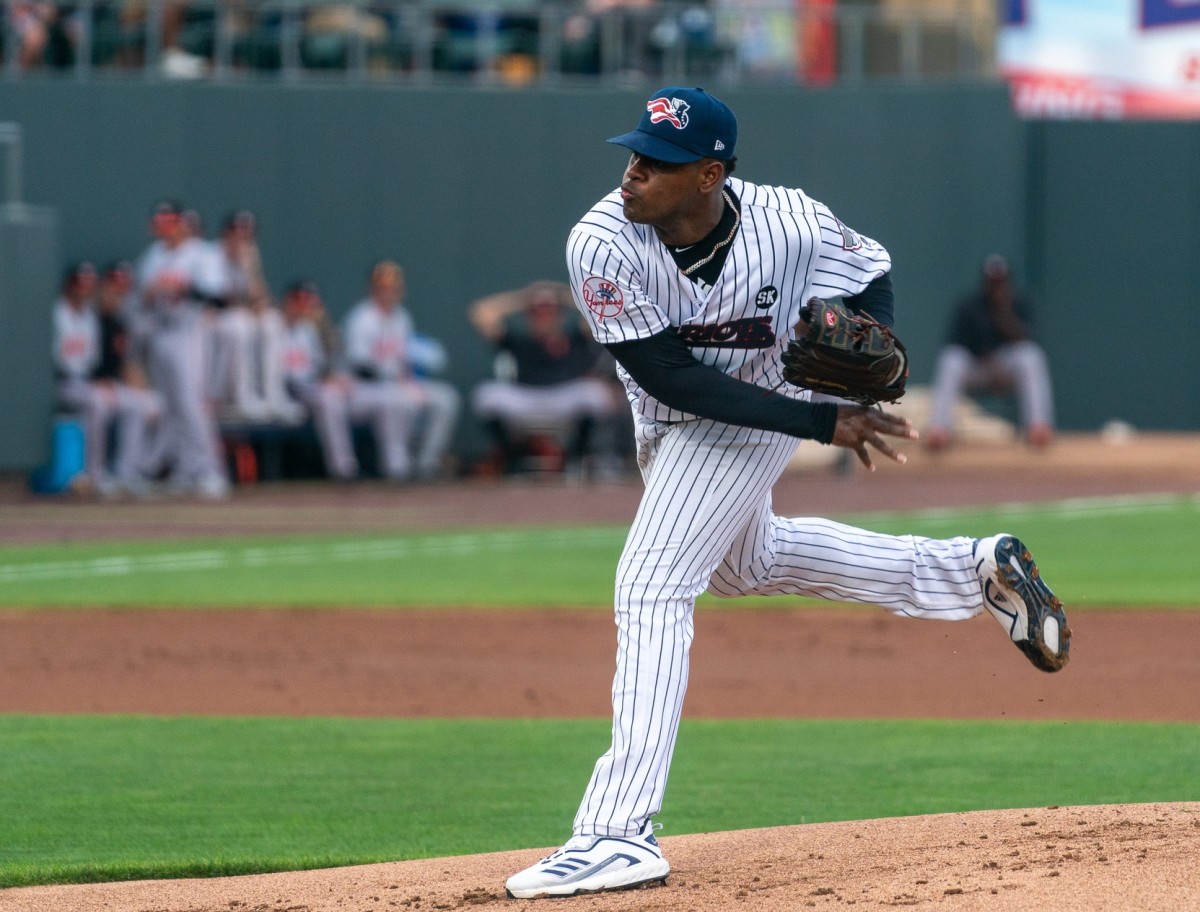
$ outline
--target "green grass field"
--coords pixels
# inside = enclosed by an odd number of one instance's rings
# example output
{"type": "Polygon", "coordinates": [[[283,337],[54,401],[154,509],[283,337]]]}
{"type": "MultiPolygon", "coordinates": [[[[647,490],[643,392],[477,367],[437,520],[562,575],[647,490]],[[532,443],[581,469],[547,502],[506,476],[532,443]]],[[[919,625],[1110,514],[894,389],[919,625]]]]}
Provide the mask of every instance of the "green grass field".
{"type": "MultiPolygon", "coordinates": [[[[0,765],[0,885],[229,874],[473,853],[556,844],[564,839],[591,764],[607,745],[608,720],[443,721],[0,716],[5,762],[0,765]]],[[[669,834],[992,808],[1200,799],[1195,763],[1200,753],[1200,726],[1154,724],[837,721],[684,722],[665,812],[657,818],[669,834]]]]}
{"type": "MultiPolygon", "coordinates": [[[[560,721],[161,718],[6,715],[0,726],[0,886],[279,870],[551,845],[562,841],[591,765],[608,743],[608,719],[560,721]]],[[[988,808],[1200,799],[1200,726],[1154,724],[767,720],[685,721],[663,816],[667,834],[988,808]]],[[[313,537],[75,544],[0,548],[0,586],[4,607],[322,606],[479,607],[551,605],[605,610],[624,529],[546,528],[418,536],[313,537]]],[[[1200,608],[1200,573],[1192,553],[1200,535],[1200,503],[1189,496],[1007,507],[985,512],[927,512],[846,518],[867,528],[939,536],[1009,530],[1024,538],[1071,609],[1115,606],[1200,608]]]]}
{"type": "MultiPolygon", "coordinates": [[[[430,607],[603,606],[610,604],[615,563],[623,542],[625,527],[544,527],[430,535],[318,536],[177,541],[65,543],[49,546],[0,548],[0,590],[5,607],[332,606],[430,607]]],[[[980,511],[938,511],[845,518],[850,522],[879,531],[942,537],[1012,531],[1028,543],[1058,593],[1073,607],[1195,605],[1200,599],[1200,572],[1191,547],[1200,539],[1200,503],[1189,497],[1166,497],[1157,499],[1072,502],[980,511]]],[[[752,608],[757,600],[744,600],[736,604],[752,608]]]]}

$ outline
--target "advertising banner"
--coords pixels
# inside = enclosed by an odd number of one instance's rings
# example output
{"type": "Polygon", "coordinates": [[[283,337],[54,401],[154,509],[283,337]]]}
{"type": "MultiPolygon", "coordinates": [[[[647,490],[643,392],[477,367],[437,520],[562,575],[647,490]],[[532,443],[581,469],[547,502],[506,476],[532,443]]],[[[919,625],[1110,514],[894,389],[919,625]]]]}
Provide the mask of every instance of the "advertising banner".
{"type": "Polygon", "coordinates": [[[1002,75],[1010,82],[1015,110],[1023,116],[1052,118],[1163,119],[1200,119],[1200,0],[1001,0],[998,60],[1002,75]]]}

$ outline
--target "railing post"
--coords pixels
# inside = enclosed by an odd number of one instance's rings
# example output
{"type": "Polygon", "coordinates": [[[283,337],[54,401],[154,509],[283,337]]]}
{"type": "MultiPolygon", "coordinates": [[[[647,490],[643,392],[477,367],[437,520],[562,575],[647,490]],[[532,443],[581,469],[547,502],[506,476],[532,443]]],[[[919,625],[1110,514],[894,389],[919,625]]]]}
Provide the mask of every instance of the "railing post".
{"type": "Polygon", "coordinates": [[[365,79],[367,74],[368,62],[366,30],[368,13],[362,0],[356,0],[353,5],[353,25],[349,39],[349,44],[347,50],[347,75],[350,80],[357,81],[365,79]]]}
{"type": "Polygon", "coordinates": [[[839,34],[844,40],[839,40],[839,49],[845,52],[838,56],[846,62],[840,74],[847,84],[858,85],[864,81],[865,73],[865,56],[864,52],[865,32],[865,14],[860,8],[838,6],[836,9],[839,26],[839,34]]]}
{"type": "Polygon", "coordinates": [[[163,0],[149,0],[147,9],[145,55],[143,76],[150,79],[157,78],[161,71],[161,60],[163,21],[163,0]]]}
{"type": "Polygon", "coordinates": [[[3,27],[3,40],[5,60],[5,69],[10,76],[15,76],[19,73],[20,67],[19,63],[20,47],[19,37],[13,20],[12,3],[6,2],[0,15],[0,23],[3,27]]]}
{"type": "Polygon", "coordinates": [[[902,25],[900,51],[900,67],[902,79],[909,82],[918,82],[921,74],[922,30],[923,22],[921,18],[914,15],[905,19],[902,25]]]}
{"type": "Polygon", "coordinates": [[[281,12],[280,45],[281,72],[285,80],[294,80],[300,76],[301,64],[299,47],[301,30],[299,5],[291,0],[284,0],[281,12]]]}
{"type": "Polygon", "coordinates": [[[77,9],[78,23],[77,41],[75,50],[74,73],[78,79],[85,80],[90,74],[92,67],[93,53],[95,8],[92,0],[81,0],[77,9]]]}
{"type": "Polygon", "coordinates": [[[225,9],[225,4],[219,0],[214,1],[214,43],[212,69],[213,77],[219,80],[228,76],[232,67],[232,12],[225,9]]]}
{"type": "Polygon", "coordinates": [[[538,81],[544,85],[559,83],[561,78],[562,45],[561,41],[566,11],[558,4],[544,4],[539,8],[538,43],[538,81]]]}
{"type": "Polygon", "coordinates": [[[23,134],[21,126],[14,122],[2,122],[0,126],[0,143],[6,147],[5,187],[4,201],[7,207],[14,210],[22,205],[22,142],[23,134]]]}

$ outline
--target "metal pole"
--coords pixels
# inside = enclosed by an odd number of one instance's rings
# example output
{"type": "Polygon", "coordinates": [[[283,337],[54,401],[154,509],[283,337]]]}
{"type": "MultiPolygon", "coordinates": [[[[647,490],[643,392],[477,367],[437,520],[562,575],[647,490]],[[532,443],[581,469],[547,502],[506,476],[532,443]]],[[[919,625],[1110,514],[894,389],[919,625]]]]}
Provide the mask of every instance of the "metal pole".
{"type": "Polygon", "coordinates": [[[901,29],[901,47],[900,60],[901,76],[905,81],[912,82],[919,81],[921,71],[922,37],[923,20],[914,15],[905,20],[901,29]]]}
{"type": "Polygon", "coordinates": [[[6,204],[11,207],[19,207],[21,203],[22,189],[22,127],[16,123],[0,123],[0,143],[7,145],[5,185],[6,204]]]}
{"type": "Polygon", "coordinates": [[[12,3],[6,3],[0,14],[0,25],[3,25],[3,47],[5,58],[5,69],[10,77],[20,74],[20,40],[15,23],[12,3]]]}
{"type": "Polygon", "coordinates": [[[74,70],[77,78],[83,80],[90,76],[93,59],[94,29],[95,9],[92,0],[83,0],[77,10],[79,31],[74,70]]]}

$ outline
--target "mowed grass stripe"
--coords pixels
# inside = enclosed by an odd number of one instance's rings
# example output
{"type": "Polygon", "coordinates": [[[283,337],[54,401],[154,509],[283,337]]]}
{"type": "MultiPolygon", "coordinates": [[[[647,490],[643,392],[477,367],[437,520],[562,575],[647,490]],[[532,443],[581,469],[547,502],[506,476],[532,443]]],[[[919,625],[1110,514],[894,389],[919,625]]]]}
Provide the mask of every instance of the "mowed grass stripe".
{"type": "MultiPolygon", "coordinates": [[[[425,536],[326,540],[297,544],[286,541],[247,547],[213,548],[145,554],[122,553],[75,560],[23,561],[0,564],[0,582],[98,577],[184,571],[199,568],[213,569],[294,565],[316,560],[347,562],[453,555],[465,556],[518,550],[525,547],[557,549],[607,545],[624,540],[624,526],[496,531],[425,536]]],[[[1101,519],[1112,516],[1162,513],[1188,509],[1200,512],[1200,495],[1127,496],[1084,498],[1042,503],[1015,503],[986,508],[947,508],[855,514],[843,520],[859,524],[940,521],[992,515],[1006,519],[1055,520],[1101,519]]],[[[6,560],[20,559],[19,549],[0,548],[6,560]]],[[[120,548],[120,544],[91,543],[75,547],[120,548]]],[[[73,547],[60,543],[55,550],[73,547]]]]}
{"type": "MultiPolygon", "coordinates": [[[[256,537],[197,542],[190,548],[163,541],[97,542],[0,549],[0,605],[7,607],[372,607],[603,607],[611,604],[614,571],[626,532],[625,526],[509,528],[432,535],[256,537]]],[[[881,532],[945,537],[986,535],[1003,530],[1018,534],[1031,548],[1057,593],[1068,605],[1200,607],[1200,571],[1189,544],[1200,539],[1200,497],[1179,495],[1167,497],[1086,499],[969,510],[933,510],[850,516],[845,521],[881,532]]],[[[769,600],[759,598],[731,603],[750,609],[769,600]]],[[[772,607],[787,606],[788,599],[773,599],[772,607]]]]}
{"type": "Polygon", "coordinates": [[[210,548],[154,554],[121,554],[66,561],[40,561],[0,565],[0,583],[179,572],[201,569],[221,570],[233,568],[302,565],[315,561],[352,562],[450,556],[470,556],[518,551],[527,547],[552,550],[613,545],[623,540],[624,531],[614,528],[599,527],[573,530],[459,534],[430,537],[404,537],[296,544],[282,543],[220,549],[210,548]]]}
{"type": "MultiPolygon", "coordinates": [[[[80,716],[0,716],[5,762],[0,765],[0,886],[142,877],[203,876],[454,855],[559,844],[566,836],[589,769],[610,740],[609,720],[429,720],[80,716]]],[[[670,835],[816,822],[996,808],[1200,800],[1194,760],[1200,751],[1200,726],[1162,723],[759,720],[683,721],[666,804],[658,818],[670,835]]]]}
{"type": "Polygon", "coordinates": [[[984,515],[1015,521],[1070,521],[1082,519],[1093,520],[1112,516],[1149,515],[1167,512],[1200,512],[1200,494],[1158,494],[1154,495],[1117,495],[1102,497],[1076,498],[1047,502],[1012,502],[985,507],[943,507],[914,510],[855,514],[850,521],[865,524],[876,522],[890,523],[909,518],[919,521],[948,520],[984,515]]]}

